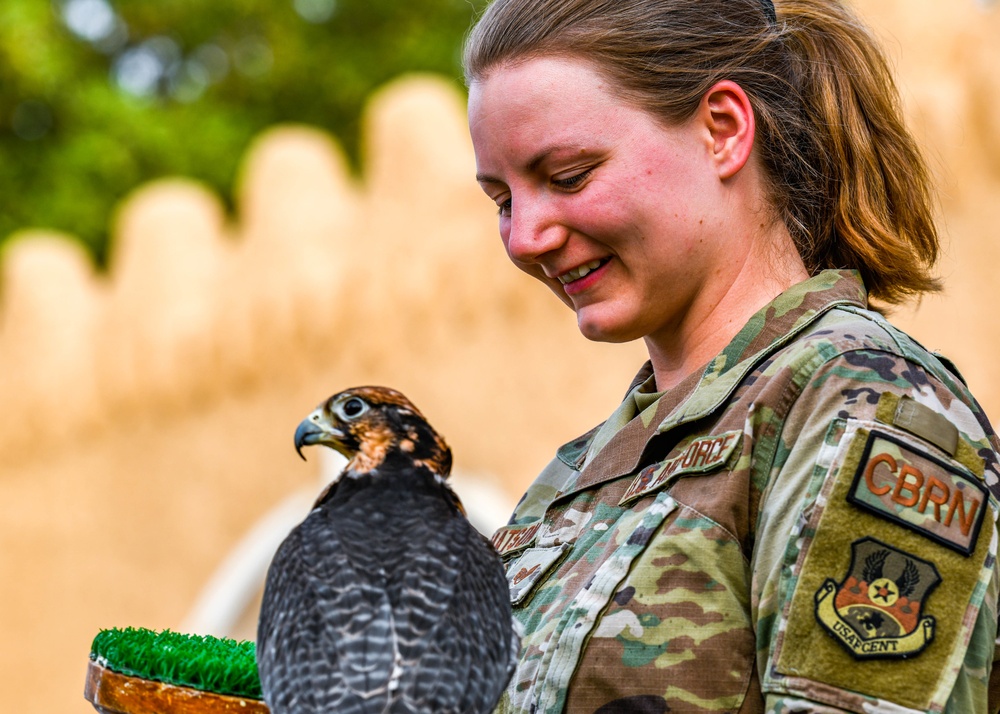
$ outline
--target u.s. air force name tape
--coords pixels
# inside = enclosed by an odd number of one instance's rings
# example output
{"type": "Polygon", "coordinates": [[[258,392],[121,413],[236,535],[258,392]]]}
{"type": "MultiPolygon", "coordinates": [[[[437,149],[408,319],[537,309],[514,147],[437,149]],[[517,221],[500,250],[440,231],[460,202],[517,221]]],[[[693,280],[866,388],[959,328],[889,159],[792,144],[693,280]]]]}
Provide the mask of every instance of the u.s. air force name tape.
{"type": "Polygon", "coordinates": [[[706,473],[725,465],[740,442],[741,431],[735,430],[719,434],[704,436],[694,439],[685,446],[679,455],[642,470],[632,482],[620,500],[618,505],[623,505],[662,488],[673,478],[687,473],[706,473]]]}

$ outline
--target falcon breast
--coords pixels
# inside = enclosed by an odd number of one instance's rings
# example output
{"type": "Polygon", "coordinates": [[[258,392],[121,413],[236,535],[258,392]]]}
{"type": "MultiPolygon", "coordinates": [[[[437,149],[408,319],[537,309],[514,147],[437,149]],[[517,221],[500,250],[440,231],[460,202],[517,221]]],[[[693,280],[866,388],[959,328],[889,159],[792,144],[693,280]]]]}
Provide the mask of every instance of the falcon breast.
{"type": "Polygon", "coordinates": [[[515,634],[503,565],[491,545],[466,519],[459,500],[446,481],[451,465],[451,449],[403,394],[380,386],[346,390],[328,399],[302,421],[295,433],[296,450],[316,443],[334,448],[349,459],[341,476],[327,488],[303,523],[296,527],[279,548],[269,568],[258,627],[257,660],[265,700],[274,714],[359,714],[380,713],[475,714],[492,712],[510,677],[519,642],[515,634]]]}

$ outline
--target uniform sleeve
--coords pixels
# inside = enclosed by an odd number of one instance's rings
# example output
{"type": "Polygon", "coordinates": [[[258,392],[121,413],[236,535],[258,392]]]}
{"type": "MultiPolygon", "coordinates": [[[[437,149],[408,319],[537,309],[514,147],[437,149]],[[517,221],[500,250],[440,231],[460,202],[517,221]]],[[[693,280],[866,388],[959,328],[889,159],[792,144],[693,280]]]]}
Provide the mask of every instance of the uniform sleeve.
{"type": "Polygon", "coordinates": [[[758,647],[758,664],[768,712],[987,712],[990,677],[997,640],[996,501],[988,488],[996,483],[995,452],[970,397],[959,397],[922,367],[890,352],[859,350],[801,368],[786,387],[793,403],[784,416],[770,412],[754,414],[760,438],[755,460],[762,491],[752,566],[752,604],[758,647]]]}
{"type": "Polygon", "coordinates": [[[988,688],[989,712],[996,714],[1000,711],[1000,666],[998,666],[998,660],[1000,660],[1000,635],[998,635],[994,649],[993,668],[990,675],[988,688]]]}

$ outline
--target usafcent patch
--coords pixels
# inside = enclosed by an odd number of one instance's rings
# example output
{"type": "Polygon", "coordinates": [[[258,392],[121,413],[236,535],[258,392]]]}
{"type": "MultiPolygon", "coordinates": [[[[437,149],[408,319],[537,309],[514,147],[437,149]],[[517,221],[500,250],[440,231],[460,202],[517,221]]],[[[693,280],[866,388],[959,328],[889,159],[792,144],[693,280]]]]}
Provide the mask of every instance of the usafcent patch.
{"type": "Polygon", "coordinates": [[[851,544],[851,564],[848,572],[840,584],[828,578],[815,594],[815,611],[817,620],[854,658],[906,658],[918,654],[933,640],[935,624],[933,616],[923,614],[923,605],[930,593],[942,579],[932,563],[871,538],[862,538],[851,544]]]}

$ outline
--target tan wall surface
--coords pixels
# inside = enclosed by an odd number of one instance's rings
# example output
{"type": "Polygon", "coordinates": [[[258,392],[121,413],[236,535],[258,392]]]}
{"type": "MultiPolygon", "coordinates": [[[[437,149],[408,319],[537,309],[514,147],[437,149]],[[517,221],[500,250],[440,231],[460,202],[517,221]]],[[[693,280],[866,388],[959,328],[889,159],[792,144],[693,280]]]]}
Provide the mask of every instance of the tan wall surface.
{"type": "MultiPolygon", "coordinates": [[[[24,234],[5,246],[0,257],[0,598],[1,680],[6,709],[27,714],[89,710],[82,698],[86,653],[97,628],[116,626],[179,627],[203,585],[244,532],[290,492],[314,484],[316,460],[304,464],[293,454],[292,435],[298,420],[329,393],[360,383],[384,383],[406,391],[453,444],[457,469],[495,480],[513,500],[560,443],[596,423],[615,405],[643,356],[641,345],[592,345],[579,337],[572,314],[509,265],[497,240],[493,206],[478,191],[460,96],[433,78],[411,76],[373,97],[366,122],[364,174],[350,178],[338,148],[325,135],[306,128],[279,127],[261,137],[245,158],[235,217],[226,215],[217,197],[186,181],[168,181],[142,187],[120,208],[108,274],[98,274],[78,247],[59,235],[24,234]]],[[[1000,414],[1000,383],[991,360],[998,337],[992,318],[1000,181],[1000,99],[996,98],[1000,16],[970,1],[869,0],[862,7],[884,35],[899,70],[907,108],[941,178],[948,251],[943,267],[947,292],[897,316],[919,339],[954,356],[989,411],[1000,414]]]]}

